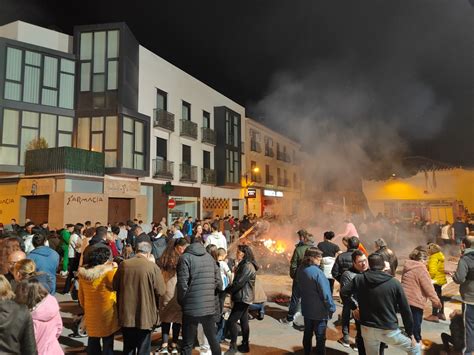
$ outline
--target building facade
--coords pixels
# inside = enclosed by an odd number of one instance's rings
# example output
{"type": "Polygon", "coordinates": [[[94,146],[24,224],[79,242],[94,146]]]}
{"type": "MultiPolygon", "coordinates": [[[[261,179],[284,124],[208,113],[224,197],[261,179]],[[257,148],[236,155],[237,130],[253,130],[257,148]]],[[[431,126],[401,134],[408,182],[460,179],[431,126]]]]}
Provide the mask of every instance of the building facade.
{"type": "Polygon", "coordinates": [[[250,118],[246,118],[245,129],[245,169],[242,180],[242,194],[247,200],[247,212],[259,216],[289,216],[299,214],[300,201],[302,197],[302,169],[300,163],[300,145],[286,137],[274,131],[250,118]]]}
{"type": "Polygon", "coordinates": [[[7,223],[12,217],[22,221],[27,217],[38,223],[47,220],[57,229],[67,223],[88,220],[113,223],[134,217],[149,222],[165,217],[169,220],[181,216],[202,217],[232,213],[238,216],[243,213],[244,201],[240,194],[240,179],[242,174],[245,113],[244,108],[141,46],[125,23],[77,26],[72,36],[18,21],[0,27],[0,221],[7,223]]]}

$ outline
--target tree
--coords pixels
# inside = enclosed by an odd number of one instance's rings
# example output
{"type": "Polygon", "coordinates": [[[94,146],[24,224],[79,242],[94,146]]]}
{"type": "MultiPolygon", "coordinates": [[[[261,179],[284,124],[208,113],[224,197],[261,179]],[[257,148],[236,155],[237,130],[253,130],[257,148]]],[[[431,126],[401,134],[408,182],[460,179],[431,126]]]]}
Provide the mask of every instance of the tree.
{"type": "Polygon", "coordinates": [[[37,137],[39,138],[32,139],[28,144],[26,148],[26,150],[33,150],[42,149],[46,149],[48,148],[48,144],[45,138],[41,137],[37,137]]]}

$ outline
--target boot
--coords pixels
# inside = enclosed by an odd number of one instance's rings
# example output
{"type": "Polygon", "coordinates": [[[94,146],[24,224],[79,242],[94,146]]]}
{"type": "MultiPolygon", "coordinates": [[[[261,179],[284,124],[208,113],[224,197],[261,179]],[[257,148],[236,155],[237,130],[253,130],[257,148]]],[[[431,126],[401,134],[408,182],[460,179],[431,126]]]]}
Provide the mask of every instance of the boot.
{"type": "Polygon", "coordinates": [[[445,313],[439,313],[438,316],[439,321],[440,320],[444,320],[445,322],[446,318],[447,317],[443,314],[445,313]]]}
{"type": "Polygon", "coordinates": [[[439,323],[439,319],[438,316],[434,315],[431,315],[423,319],[430,322],[439,323]]]}
{"type": "Polygon", "coordinates": [[[246,353],[250,352],[249,344],[247,341],[246,343],[242,342],[242,344],[237,347],[237,350],[241,353],[246,353]]]}
{"type": "Polygon", "coordinates": [[[230,343],[229,350],[224,353],[224,355],[233,355],[237,353],[237,348],[236,343],[230,343]]]}

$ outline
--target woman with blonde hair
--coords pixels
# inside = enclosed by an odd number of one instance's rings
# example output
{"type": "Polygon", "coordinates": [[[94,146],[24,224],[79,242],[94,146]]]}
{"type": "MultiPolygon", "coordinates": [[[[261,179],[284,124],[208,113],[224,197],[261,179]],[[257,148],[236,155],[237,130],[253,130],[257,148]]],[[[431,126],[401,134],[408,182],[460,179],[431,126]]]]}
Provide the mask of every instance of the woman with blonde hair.
{"type": "Polygon", "coordinates": [[[442,286],[446,284],[447,282],[444,264],[445,260],[445,257],[441,250],[441,247],[437,244],[433,243],[429,243],[428,246],[428,270],[434,286],[434,288],[441,302],[441,308],[432,307],[432,315],[428,316],[425,320],[433,322],[439,322],[439,320],[446,320],[444,312],[444,302],[442,296],[442,286]]]}
{"type": "Polygon", "coordinates": [[[26,305],[30,311],[32,317],[37,349],[39,355],[51,355],[64,354],[58,340],[62,330],[63,326],[62,320],[60,314],[59,305],[55,297],[50,295],[43,285],[34,277],[30,277],[21,281],[16,288],[16,296],[15,301],[19,304],[26,305]]]}
{"type": "Polygon", "coordinates": [[[15,264],[14,269],[13,275],[17,285],[20,281],[35,277],[42,285],[49,294],[54,287],[54,281],[51,275],[47,273],[43,272],[36,272],[36,265],[34,261],[30,259],[24,259],[19,261],[15,264]]]}
{"type": "Polygon", "coordinates": [[[36,354],[36,345],[34,332],[32,318],[27,308],[14,302],[15,295],[12,290],[9,281],[2,275],[0,275],[0,353],[17,354],[27,355],[36,354]]]}

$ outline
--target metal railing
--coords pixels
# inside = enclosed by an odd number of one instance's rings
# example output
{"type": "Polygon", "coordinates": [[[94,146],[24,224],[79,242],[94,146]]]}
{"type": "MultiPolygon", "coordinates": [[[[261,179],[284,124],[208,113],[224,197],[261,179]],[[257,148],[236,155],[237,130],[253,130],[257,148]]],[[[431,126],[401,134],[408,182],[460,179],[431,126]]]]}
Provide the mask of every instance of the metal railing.
{"type": "Polygon", "coordinates": [[[263,182],[262,181],[262,178],[260,174],[251,174],[251,178],[252,182],[259,183],[263,182]]]}
{"type": "Polygon", "coordinates": [[[278,160],[290,163],[291,161],[291,159],[288,153],[286,152],[281,151],[277,151],[277,160],[278,160]]]}
{"type": "Polygon", "coordinates": [[[162,109],[154,109],[154,127],[159,127],[169,131],[173,132],[175,128],[175,118],[174,114],[162,109]]]}
{"type": "Polygon", "coordinates": [[[216,184],[216,173],[214,169],[202,168],[202,183],[205,184],[216,184]]]}
{"type": "Polygon", "coordinates": [[[201,139],[203,143],[206,143],[214,145],[216,144],[216,136],[215,131],[210,128],[206,127],[202,127],[201,129],[202,139],[201,139]]]}
{"type": "Polygon", "coordinates": [[[259,142],[252,140],[251,141],[251,151],[258,152],[256,153],[261,153],[261,146],[259,142]]]}
{"type": "Polygon", "coordinates": [[[290,183],[288,178],[284,179],[286,178],[278,178],[277,181],[277,185],[282,187],[286,187],[290,186],[290,183]]]}
{"type": "Polygon", "coordinates": [[[272,175],[268,175],[267,177],[266,175],[266,184],[271,185],[275,184],[274,183],[274,177],[272,175]]]}
{"type": "Polygon", "coordinates": [[[195,139],[197,139],[198,131],[198,127],[197,123],[191,121],[186,119],[181,119],[180,122],[180,136],[183,136],[195,139]]]}
{"type": "Polygon", "coordinates": [[[197,166],[190,165],[186,164],[180,164],[180,179],[181,181],[192,182],[197,182],[197,166]]]}
{"type": "Polygon", "coordinates": [[[25,162],[25,175],[51,174],[66,173],[100,176],[104,176],[105,155],[101,152],[97,152],[71,147],[56,147],[58,148],[39,149],[26,151],[25,162]]]}
{"type": "Polygon", "coordinates": [[[265,149],[265,156],[270,157],[272,157],[273,159],[274,155],[274,151],[273,148],[266,146],[265,149]]]}
{"type": "Polygon", "coordinates": [[[156,178],[167,180],[173,180],[174,172],[174,162],[169,161],[161,159],[154,159],[153,162],[153,177],[156,178]]]}

